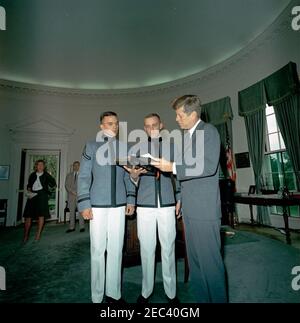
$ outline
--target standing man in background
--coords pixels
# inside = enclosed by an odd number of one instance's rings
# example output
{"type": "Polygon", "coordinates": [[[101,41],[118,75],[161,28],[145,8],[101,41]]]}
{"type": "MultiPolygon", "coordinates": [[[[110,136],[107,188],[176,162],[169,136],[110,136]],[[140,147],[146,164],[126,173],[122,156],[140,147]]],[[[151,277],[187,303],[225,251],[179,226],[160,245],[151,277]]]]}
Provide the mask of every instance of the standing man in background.
{"type": "MultiPolygon", "coordinates": [[[[65,182],[65,188],[68,194],[68,198],[67,199],[70,217],[70,221],[69,228],[66,232],[66,233],[75,232],[76,220],[77,198],[77,182],[80,166],[80,162],[76,160],[73,164],[73,171],[68,174],[67,174],[65,182]]],[[[84,232],[85,230],[84,225],[84,221],[83,217],[79,216],[79,224],[80,232],[84,232]]]]}
{"type": "Polygon", "coordinates": [[[195,95],[185,95],[173,101],[173,108],[176,113],[176,121],[184,132],[184,136],[182,152],[178,154],[174,162],[161,159],[152,163],[162,171],[174,172],[180,182],[183,220],[185,227],[185,233],[191,280],[198,303],[227,303],[227,297],[225,279],[225,270],[221,252],[220,228],[221,224],[221,208],[219,186],[219,169],[220,139],[217,129],[212,125],[204,122],[200,119],[201,113],[201,106],[200,99],[195,95]],[[196,156],[195,163],[191,163],[194,154],[198,149],[203,152],[196,156]]]}

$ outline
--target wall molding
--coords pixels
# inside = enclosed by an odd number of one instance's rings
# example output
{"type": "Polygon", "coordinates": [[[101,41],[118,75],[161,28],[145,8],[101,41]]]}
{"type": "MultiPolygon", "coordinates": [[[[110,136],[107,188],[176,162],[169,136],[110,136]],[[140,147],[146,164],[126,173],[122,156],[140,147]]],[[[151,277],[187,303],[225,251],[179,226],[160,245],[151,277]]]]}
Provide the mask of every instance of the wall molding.
{"type": "Polygon", "coordinates": [[[276,19],[258,36],[243,48],[227,59],[205,70],[183,78],[157,85],[138,88],[107,90],[94,90],[78,89],[62,88],[31,84],[0,79],[0,91],[10,92],[31,95],[39,95],[56,97],[73,98],[100,99],[118,98],[133,97],[131,98],[164,94],[188,87],[194,87],[219,75],[227,72],[242,61],[244,61],[256,51],[260,48],[264,46],[275,38],[291,29],[291,24],[292,16],[291,11],[292,7],[296,5],[297,0],[292,0],[276,19]]]}

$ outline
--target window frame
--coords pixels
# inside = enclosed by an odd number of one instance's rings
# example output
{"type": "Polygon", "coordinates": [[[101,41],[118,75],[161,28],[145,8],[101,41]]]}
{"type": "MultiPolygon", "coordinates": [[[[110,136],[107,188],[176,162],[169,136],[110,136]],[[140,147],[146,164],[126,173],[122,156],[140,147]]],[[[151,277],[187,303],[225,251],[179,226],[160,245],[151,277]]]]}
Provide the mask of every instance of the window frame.
{"type": "MultiPolygon", "coordinates": [[[[286,148],[276,117],[274,107],[266,105],[265,113],[266,123],[266,131],[265,150],[264,157],[263,172],[263,176],[265,180],[273,174],[278,173],[279,183],[280,181],[280,175],[284,176],[283,177],[283,183],[286,183],[287,177],[287,173],[293,173],[294,182],[296,179],[294,171],[290,172],[285,170],[283,159],[284,161],[284,153],[288,154],[286,148]],[[265,166],[265,162],[266,162],[265,158],[270,158],[269,155],[275,155],[279,156],[279,167],[278,172],[267,172],[265,166]],[[272,116],[270,115],[275,115],[276,126],[277,130],[276,132],[269,132],[268,125],[268,116],[272,116]],[[270,140],[269,136],[277,133],[277,137],[279,145],[279,149],[271,150],[270,140]],[[268,108],[272,108],[272,112],[268,114],[268,108]]],[[[270,213],[274,215],[282,215],[282,207],[273,206],[269,208],[270,213]]],[[[298,205],[298,215],[292,217],[300,217],[300,208],[298,205]]],[[[295,185],[296,190],[291,190],[291,192],[297,192],[297,186],[295,185]]],[[[290,214],[290,207],[289,209],[289,216],[290,214]]],[[[281,188],[281,184],[279,188],[281,188]]],[[[273,185],[273,189],[275,189],[274,187],[273,185]]]]}

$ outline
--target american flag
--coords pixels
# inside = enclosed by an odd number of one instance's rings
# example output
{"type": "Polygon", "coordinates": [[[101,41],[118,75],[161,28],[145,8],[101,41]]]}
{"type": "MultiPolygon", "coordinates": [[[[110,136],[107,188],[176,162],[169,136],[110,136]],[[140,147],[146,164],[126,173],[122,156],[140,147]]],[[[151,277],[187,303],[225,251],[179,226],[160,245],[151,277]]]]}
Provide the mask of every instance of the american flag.
{"type": "MultiPolygon", "coordinates": [[[[230,141],[228,134],[228,130],[227,132],[226,149],[226,163],[228,174],[228,178],[235,182],[236,180],[236,169],[233,154],[230,141]]],[[[227,131],[227,126],[226,129],[227,131]]]]}

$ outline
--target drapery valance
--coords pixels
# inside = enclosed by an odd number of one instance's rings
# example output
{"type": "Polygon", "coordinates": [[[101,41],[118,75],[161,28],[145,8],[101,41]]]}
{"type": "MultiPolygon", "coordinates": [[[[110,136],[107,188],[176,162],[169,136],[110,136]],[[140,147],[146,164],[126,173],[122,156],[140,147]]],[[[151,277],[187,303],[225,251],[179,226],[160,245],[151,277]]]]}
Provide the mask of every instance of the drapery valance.
{"type": "Polygon", "coordinates": [[[297,67],[295,63],[291,62],[262,80],[243,90],[239,92],[239,115],[242,116],[250,115],[257,112],[262,109],[266,108],[266,104],[270,105],[274,105],[280,103],[300,91],[300,84],[297,72],[297,67]]]}
{"type": "Polygon", "coordinates": [[[214,125],[218,125],[224,123],[226,123],[229,119],[232,120],[233,116],[231,104],[230,97],[224,97],[224,98],[205,104],[202,106],[202,110],[203,118],[208,122],[213,124],[214,125]]]}

